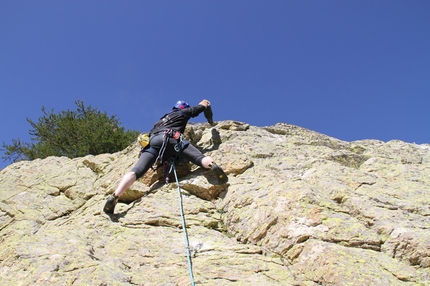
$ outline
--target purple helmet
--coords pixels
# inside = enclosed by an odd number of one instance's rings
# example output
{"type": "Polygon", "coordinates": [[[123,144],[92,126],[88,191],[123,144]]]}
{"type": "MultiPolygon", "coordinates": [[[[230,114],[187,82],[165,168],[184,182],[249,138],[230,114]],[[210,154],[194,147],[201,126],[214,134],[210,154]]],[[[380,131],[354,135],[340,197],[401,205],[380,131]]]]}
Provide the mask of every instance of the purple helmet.
{"type": "Polygon", "coordinates": [[[175,105],[174,108],[181,109],[188,108],[191,106],[188,103],[182,100],[178,101],[175,105]]]}

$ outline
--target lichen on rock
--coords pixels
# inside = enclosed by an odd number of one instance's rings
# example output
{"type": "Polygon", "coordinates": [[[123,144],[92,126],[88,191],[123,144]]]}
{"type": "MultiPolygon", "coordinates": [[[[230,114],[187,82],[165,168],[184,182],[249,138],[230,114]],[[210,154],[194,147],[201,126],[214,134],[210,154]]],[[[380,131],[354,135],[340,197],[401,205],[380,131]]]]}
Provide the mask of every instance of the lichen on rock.
{"type": "MultiPolygon", "coordinates": [[[[262,127],[251,126],[243,122],[228,120],[215,124],[189,124],[184,136],[213,159],[228,173],[229,183],[217,186],[210,171],[182,162],[177,166],[196,285],[430,285],[430,149],[428,144],[417,145],[395,140],[388,142],[374,140],[342,141],[299,126],[283,123],[262,127]]],[[[139,146],[134,144],[120,152],[73,159],[52,157],[41,160],[15,163],[0,171],[0,233],[2,240],[0,251],[0,280],[3,285],[190,285],[179,207],[178,190],[174,178],[166,185],[160,169],[149,172],[122,196],[114,215],[108,216],[101,211],[107,195],[113,192],[124,173],[130,170],[137,160],[139,146]]]]}

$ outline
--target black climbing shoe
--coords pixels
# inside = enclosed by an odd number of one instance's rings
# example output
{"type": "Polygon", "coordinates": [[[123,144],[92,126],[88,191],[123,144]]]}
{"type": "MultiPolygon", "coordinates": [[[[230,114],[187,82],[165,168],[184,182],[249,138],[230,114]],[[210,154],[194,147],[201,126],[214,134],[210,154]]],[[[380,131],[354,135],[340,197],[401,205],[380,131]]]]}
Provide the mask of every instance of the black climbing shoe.
{"type": "Polygon", "coordinates": [[[220,184],[224,184],[228,182],[228,178],[224,171],[214,162],[212,162],[211,166],[212,170],[217,178],[219,183],[220,184]]]}
{"type": "Polygon", "coordinates": [[[119,197],[113,194],[111,195],[110,195],[104,206],[103,211],[108,214],[112,214],[114,213],[114,209],[118,201],[119,197]]]}

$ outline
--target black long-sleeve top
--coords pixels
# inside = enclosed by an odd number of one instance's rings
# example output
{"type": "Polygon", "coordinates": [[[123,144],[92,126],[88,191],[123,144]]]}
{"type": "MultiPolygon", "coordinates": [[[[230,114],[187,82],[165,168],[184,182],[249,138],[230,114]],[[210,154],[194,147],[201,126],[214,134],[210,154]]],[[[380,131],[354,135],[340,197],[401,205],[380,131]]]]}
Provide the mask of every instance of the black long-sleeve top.
{"type": "Polygon", "coordinates": [[[205,110],[205,106],[199,104],[199,105],[183,109],[174,108],[171,112],[166,114],[157,121],[154,125],[150,132],[151,135],[158,133],[162,131],[169,130],[169,129],[183,133],[188,122],[190,118],[196,117],[205,110]]]}

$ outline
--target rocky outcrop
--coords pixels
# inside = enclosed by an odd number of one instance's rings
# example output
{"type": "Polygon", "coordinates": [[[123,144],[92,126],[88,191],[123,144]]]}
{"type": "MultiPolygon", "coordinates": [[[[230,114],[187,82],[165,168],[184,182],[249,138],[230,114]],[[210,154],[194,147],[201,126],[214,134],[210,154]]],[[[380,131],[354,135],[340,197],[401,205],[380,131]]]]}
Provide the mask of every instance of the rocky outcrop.
{"type": "MultiPolygon", "coordinates": [[[[235,121],[223,121],[212,127],[206,124],[189,125],[185,136],[205,153],[211,155],[230,177],[227,185],[215,185],[212,173],[181,161],[177,168],[179,176],[196,285],[430,285],[430,144],[419,145],[396,141],[384,142],[373,140],[346,142],[300,127],[282,123],[267,127],[258,127],[235,121]]],[[[132,186],[121,199],[114,215],[108,216],[101,211],[107,195],[113,192],[122,175],[134,165],[140,147],[135,144],[120,152],[74,159],[51,157],[42,160],[14,163],[0,172],[0,285],[190,285],[179,207],[178,189],[175,183],[164,185],[161,172],[150,172],[132,186]]]]}

